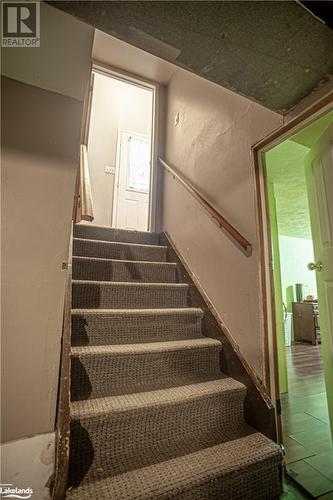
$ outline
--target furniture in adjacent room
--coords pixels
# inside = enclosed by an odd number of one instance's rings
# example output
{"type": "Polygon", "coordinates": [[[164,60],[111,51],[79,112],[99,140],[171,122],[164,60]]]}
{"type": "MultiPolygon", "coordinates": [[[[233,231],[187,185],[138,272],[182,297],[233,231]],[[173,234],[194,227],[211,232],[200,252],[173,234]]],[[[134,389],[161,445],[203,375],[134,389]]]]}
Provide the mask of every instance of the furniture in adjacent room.
{"type": "Polygon", "coordinates": [[[292,302],[293,317],[294,337],[294,342],[301,341],[305,341],[310,342],[314,345],[320,343],[319,311],[317,302],[292,302]]]}

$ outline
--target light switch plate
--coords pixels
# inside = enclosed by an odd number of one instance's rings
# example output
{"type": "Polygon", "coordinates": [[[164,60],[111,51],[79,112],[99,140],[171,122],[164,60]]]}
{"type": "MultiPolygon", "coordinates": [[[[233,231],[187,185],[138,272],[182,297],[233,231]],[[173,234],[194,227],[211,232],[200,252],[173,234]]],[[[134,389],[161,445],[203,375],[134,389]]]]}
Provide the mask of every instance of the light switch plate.
{"type": "Polygon", "coordinates": [[[113,166],[105,166],[105,173],[108,174],[115,174],[115,167],[113,166]]]}

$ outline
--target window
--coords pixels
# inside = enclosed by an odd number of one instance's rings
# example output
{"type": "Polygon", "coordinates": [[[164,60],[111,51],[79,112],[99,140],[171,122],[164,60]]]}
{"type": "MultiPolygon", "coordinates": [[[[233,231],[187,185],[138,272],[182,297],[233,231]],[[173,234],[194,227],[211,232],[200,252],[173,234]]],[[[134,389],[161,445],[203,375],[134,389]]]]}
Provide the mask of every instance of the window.
{"type": "Polygon", "coordinates": [[[149,192],[150,171],[150,141],[146,139],[137,137],[130,136],[128,140],[128,165],[127,188],[129,190],[147,193],[149,192]]]}

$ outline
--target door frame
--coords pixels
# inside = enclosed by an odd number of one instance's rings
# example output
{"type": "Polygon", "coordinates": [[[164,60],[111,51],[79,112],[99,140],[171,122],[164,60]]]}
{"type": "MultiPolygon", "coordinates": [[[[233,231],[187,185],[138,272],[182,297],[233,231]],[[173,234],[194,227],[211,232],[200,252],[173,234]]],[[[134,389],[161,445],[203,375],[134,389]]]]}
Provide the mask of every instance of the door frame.
{"type": "Polygon", "coordinates": [[[251,147],[253,156],[258,222],[258,228],[260,283],[260,305],[263,317],[262,324],[266,385],[271,399],[275,408],[278,440],[282,443],[280,391],[279,386],[278,360],[275,303],[272,246],[269,210],[268,185],[266,171],[265,156],[266,152],[289,138],[314,121],[333,109],[333,93],[332,91],[301,113],[257,143],[251,147]]]}
{"type": "Polygon", "coordinates": [[[142,78],[118,68],[116,68],[93,59],[92,64],[92,72],[101,74],[150,91],[152,92],[152,112],[151,141],[151,164],[150,179],[149,202],[148,220],[147,231],[156,231],[157,196],[157,177],[158,167],[160,123],[160,86],[158,83],[142,78]]]}
{"type": "MultiPolygon", "coordinates": [[[[121,149],[122,135],[127,134],[143,138],[144,139],[150,139],[150,137],[139,133],[124,129],[118,129],[117,136],[116,162],[116,168],[115,175],[113,196],[112,211],[112,227],[116,227],[117,213],[117,207],[119,188],[118,184],[119,182],[120,169],[121,161],[120,163],[121,157],[121,149]]],[[[148,194],[150,198],[150,190],[148,194]]],[[[148,214],[148,220],[149,218],[149,212],[148,214]]],[[[152,143],[151,148],[152,150],[152,143]]],[[[149,219],[148,222],[149,224],[149,219]]]]}

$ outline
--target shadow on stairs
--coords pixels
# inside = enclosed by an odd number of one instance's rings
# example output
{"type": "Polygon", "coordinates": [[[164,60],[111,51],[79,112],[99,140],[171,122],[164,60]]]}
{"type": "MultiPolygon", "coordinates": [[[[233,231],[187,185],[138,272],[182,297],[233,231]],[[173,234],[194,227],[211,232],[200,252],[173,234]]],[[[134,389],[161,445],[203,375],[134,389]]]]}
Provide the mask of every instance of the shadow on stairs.
{"type": "Polygon", "coordinates": [[[74,227],[73,249],[71,391],[70,486],[66,498],[127,500],[134,499],[278,499],[281,491],[281,450],[275,443],[248,425],[244,418],[245,385],[221,372],[221,353],[224,347],[220,340],[202,334],[203,310],[188,305],[189,284],[179,282],[177,263],[168,261],[168,247],[160,244],[159,234],[96,227],[81,224],[74,227]]]}

